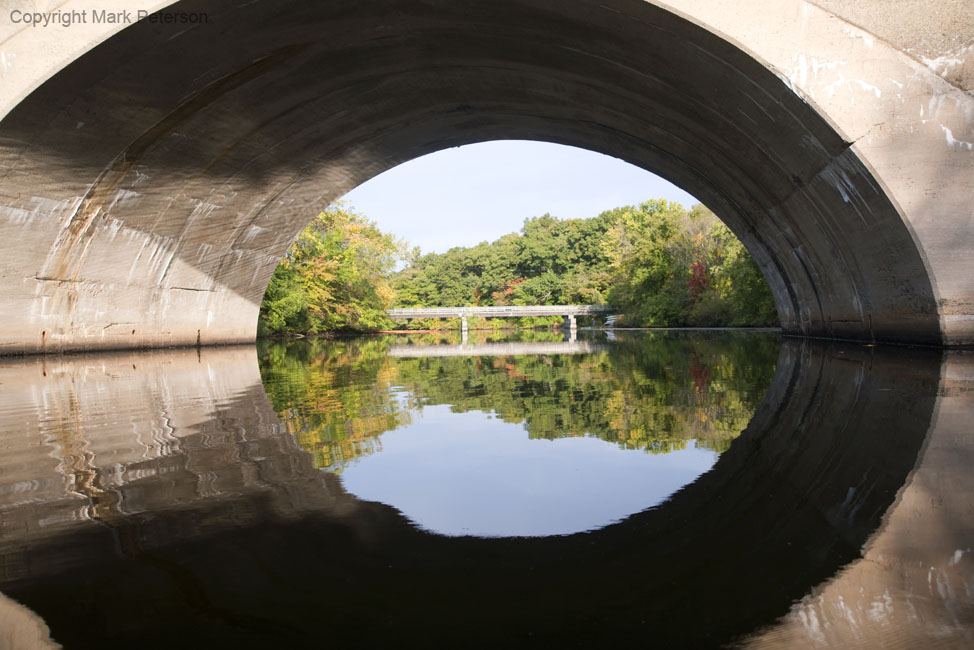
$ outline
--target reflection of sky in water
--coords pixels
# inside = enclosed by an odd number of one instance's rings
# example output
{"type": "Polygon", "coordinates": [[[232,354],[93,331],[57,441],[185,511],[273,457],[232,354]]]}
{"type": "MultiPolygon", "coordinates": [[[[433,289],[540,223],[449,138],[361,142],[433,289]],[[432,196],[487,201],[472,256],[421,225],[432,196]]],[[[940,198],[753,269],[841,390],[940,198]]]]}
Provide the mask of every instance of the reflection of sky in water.
{"type": "Polygon", "coordinates": [[[618,445],[593,438],[530,439],[523,426],[492,419],[480,412],[452,413],[448,406],[428,406],[414,416],[413,425],[381,435],[382,453],[364,457],[345,469],[342,478],[346,490],[363,499],[392,505],[424,529],[447,535],[506,536],[537,536],[569,533],[597,529],[656,504],[712,467],[718,455],[712,451],[693,447],[658,455],[622,449],[618,445]]]}

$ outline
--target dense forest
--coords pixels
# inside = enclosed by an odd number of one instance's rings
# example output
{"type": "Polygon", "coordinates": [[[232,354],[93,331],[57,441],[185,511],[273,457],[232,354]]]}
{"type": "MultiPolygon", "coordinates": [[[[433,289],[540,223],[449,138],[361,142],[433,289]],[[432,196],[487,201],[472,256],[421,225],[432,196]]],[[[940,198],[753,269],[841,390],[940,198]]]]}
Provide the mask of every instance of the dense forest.
{"type": "MultiPolygon", "coordinates": [[[[259,334],[291,333],[312,334],[338,330],[368,331],[395,327],[383,312],[390,307],[493,305],[611,304],[624,314],[619,326],[764,326],[778,323],[771,291],[751,257],[729,229],[701,204],[688,209],[667,200],[651,200],[638,205],[616,208],[589,219],[559,219],[547,214],[526,220],[521,232],[506,235],[494,242],[422,255],[390,235],[381,233],[371,221],[341,203],[326,210],[299,236],[275,272],[261,308],[259,334]],[[403,270],[395,271],[400,262],[407,262],[403,270]]],[[[518,319],[521,327],[553,324],[561,319],[518,319]]],[[[411,322],[412,329],[444,326],[431,320],[411,322]]],[[[510,321],[491,320],[491,326],[510,326],[510,321]]]]}

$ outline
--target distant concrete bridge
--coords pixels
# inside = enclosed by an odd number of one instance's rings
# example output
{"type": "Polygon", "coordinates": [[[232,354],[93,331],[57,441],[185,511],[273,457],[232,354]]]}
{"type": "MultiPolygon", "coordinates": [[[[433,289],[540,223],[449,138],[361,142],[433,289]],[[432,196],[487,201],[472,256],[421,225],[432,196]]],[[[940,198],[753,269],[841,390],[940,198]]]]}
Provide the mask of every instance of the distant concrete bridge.
{"type": "Polygon", "coordinates": [[[320,209],[354,187],[401,162],[447,147],[504,138],[544,140],[600,151],[658,173],[701,199],[741,238],[771,285],[783,331],[798,335],[945,345],[974,345],[974,229],[974,4],[960,0],[898,0],[752,0],[726,3],[709,0],[496,0],[458,3],[451,0],[274,0],[3,0],[0,15],[0,353],[253,341],[260,300],[285,249],[320,209]],[[129,24],[140,11],[164,13],[129,24]]]}
{"type": "Polygon", "coordinates": [[[573,329],[577,327],[576,316],[585,315],[610,315],[618,312],[613,307],[606,305],[543,305],[541,306],[482,306],[409,308],[390,309],[386,313],[390,318],[397,319],[430,318],[461,318],[461,331],[466,332],[468,328],[468,317],[496,318],[505,318],[535,316],[564,316],[566,329],[573,329]]]}

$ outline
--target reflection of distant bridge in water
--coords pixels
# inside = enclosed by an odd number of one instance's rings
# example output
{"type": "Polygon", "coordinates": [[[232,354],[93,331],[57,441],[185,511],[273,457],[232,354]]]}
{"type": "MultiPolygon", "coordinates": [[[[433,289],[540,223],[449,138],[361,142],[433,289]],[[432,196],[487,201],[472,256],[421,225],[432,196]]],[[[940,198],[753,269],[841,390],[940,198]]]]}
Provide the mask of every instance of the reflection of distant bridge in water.
{"type": "Polygon", "coordinates": [[[570,340],[558,342],[507,342],[449,345],[403,345],[391,346],[387,352],[387,356],[403,358],[420,357],[496,356],[584,354],[606,350],[611,346],[605,343],[574,340],[574,333],[570,340]]]}
{"type": "Polygon", "coordinates": [[[576,316],[590,315],[594,316],[614,314],[616,310],[608,305],[544,305],[540,306],[487,306],[404,308],[387,310],[387,315],[394,319],[433,318],[461,318],[461,331],[466,332],[468,328],[468,317],[496,318],[503,318],[537,316],[563,316],[565,320],[564,325],[566,329],[572,330],[576,328],[576,316]]]}

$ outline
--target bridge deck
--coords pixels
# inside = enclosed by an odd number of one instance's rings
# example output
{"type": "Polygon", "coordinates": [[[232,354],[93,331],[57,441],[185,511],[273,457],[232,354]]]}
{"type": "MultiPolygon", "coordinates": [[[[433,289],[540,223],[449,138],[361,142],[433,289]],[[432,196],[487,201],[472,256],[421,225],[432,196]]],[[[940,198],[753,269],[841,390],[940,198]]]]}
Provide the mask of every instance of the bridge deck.
{"type": "Polygon", "coordinates": [[[387,310],[387,314],[392,318],[441,318],[470,317],[503,317],[548,316],[607,315],[616,313],[615,309],[608,305],[544,305],[542,306],[495,306],[479,307],[473,306],[453,307],[404,308],[387,310]]]}

